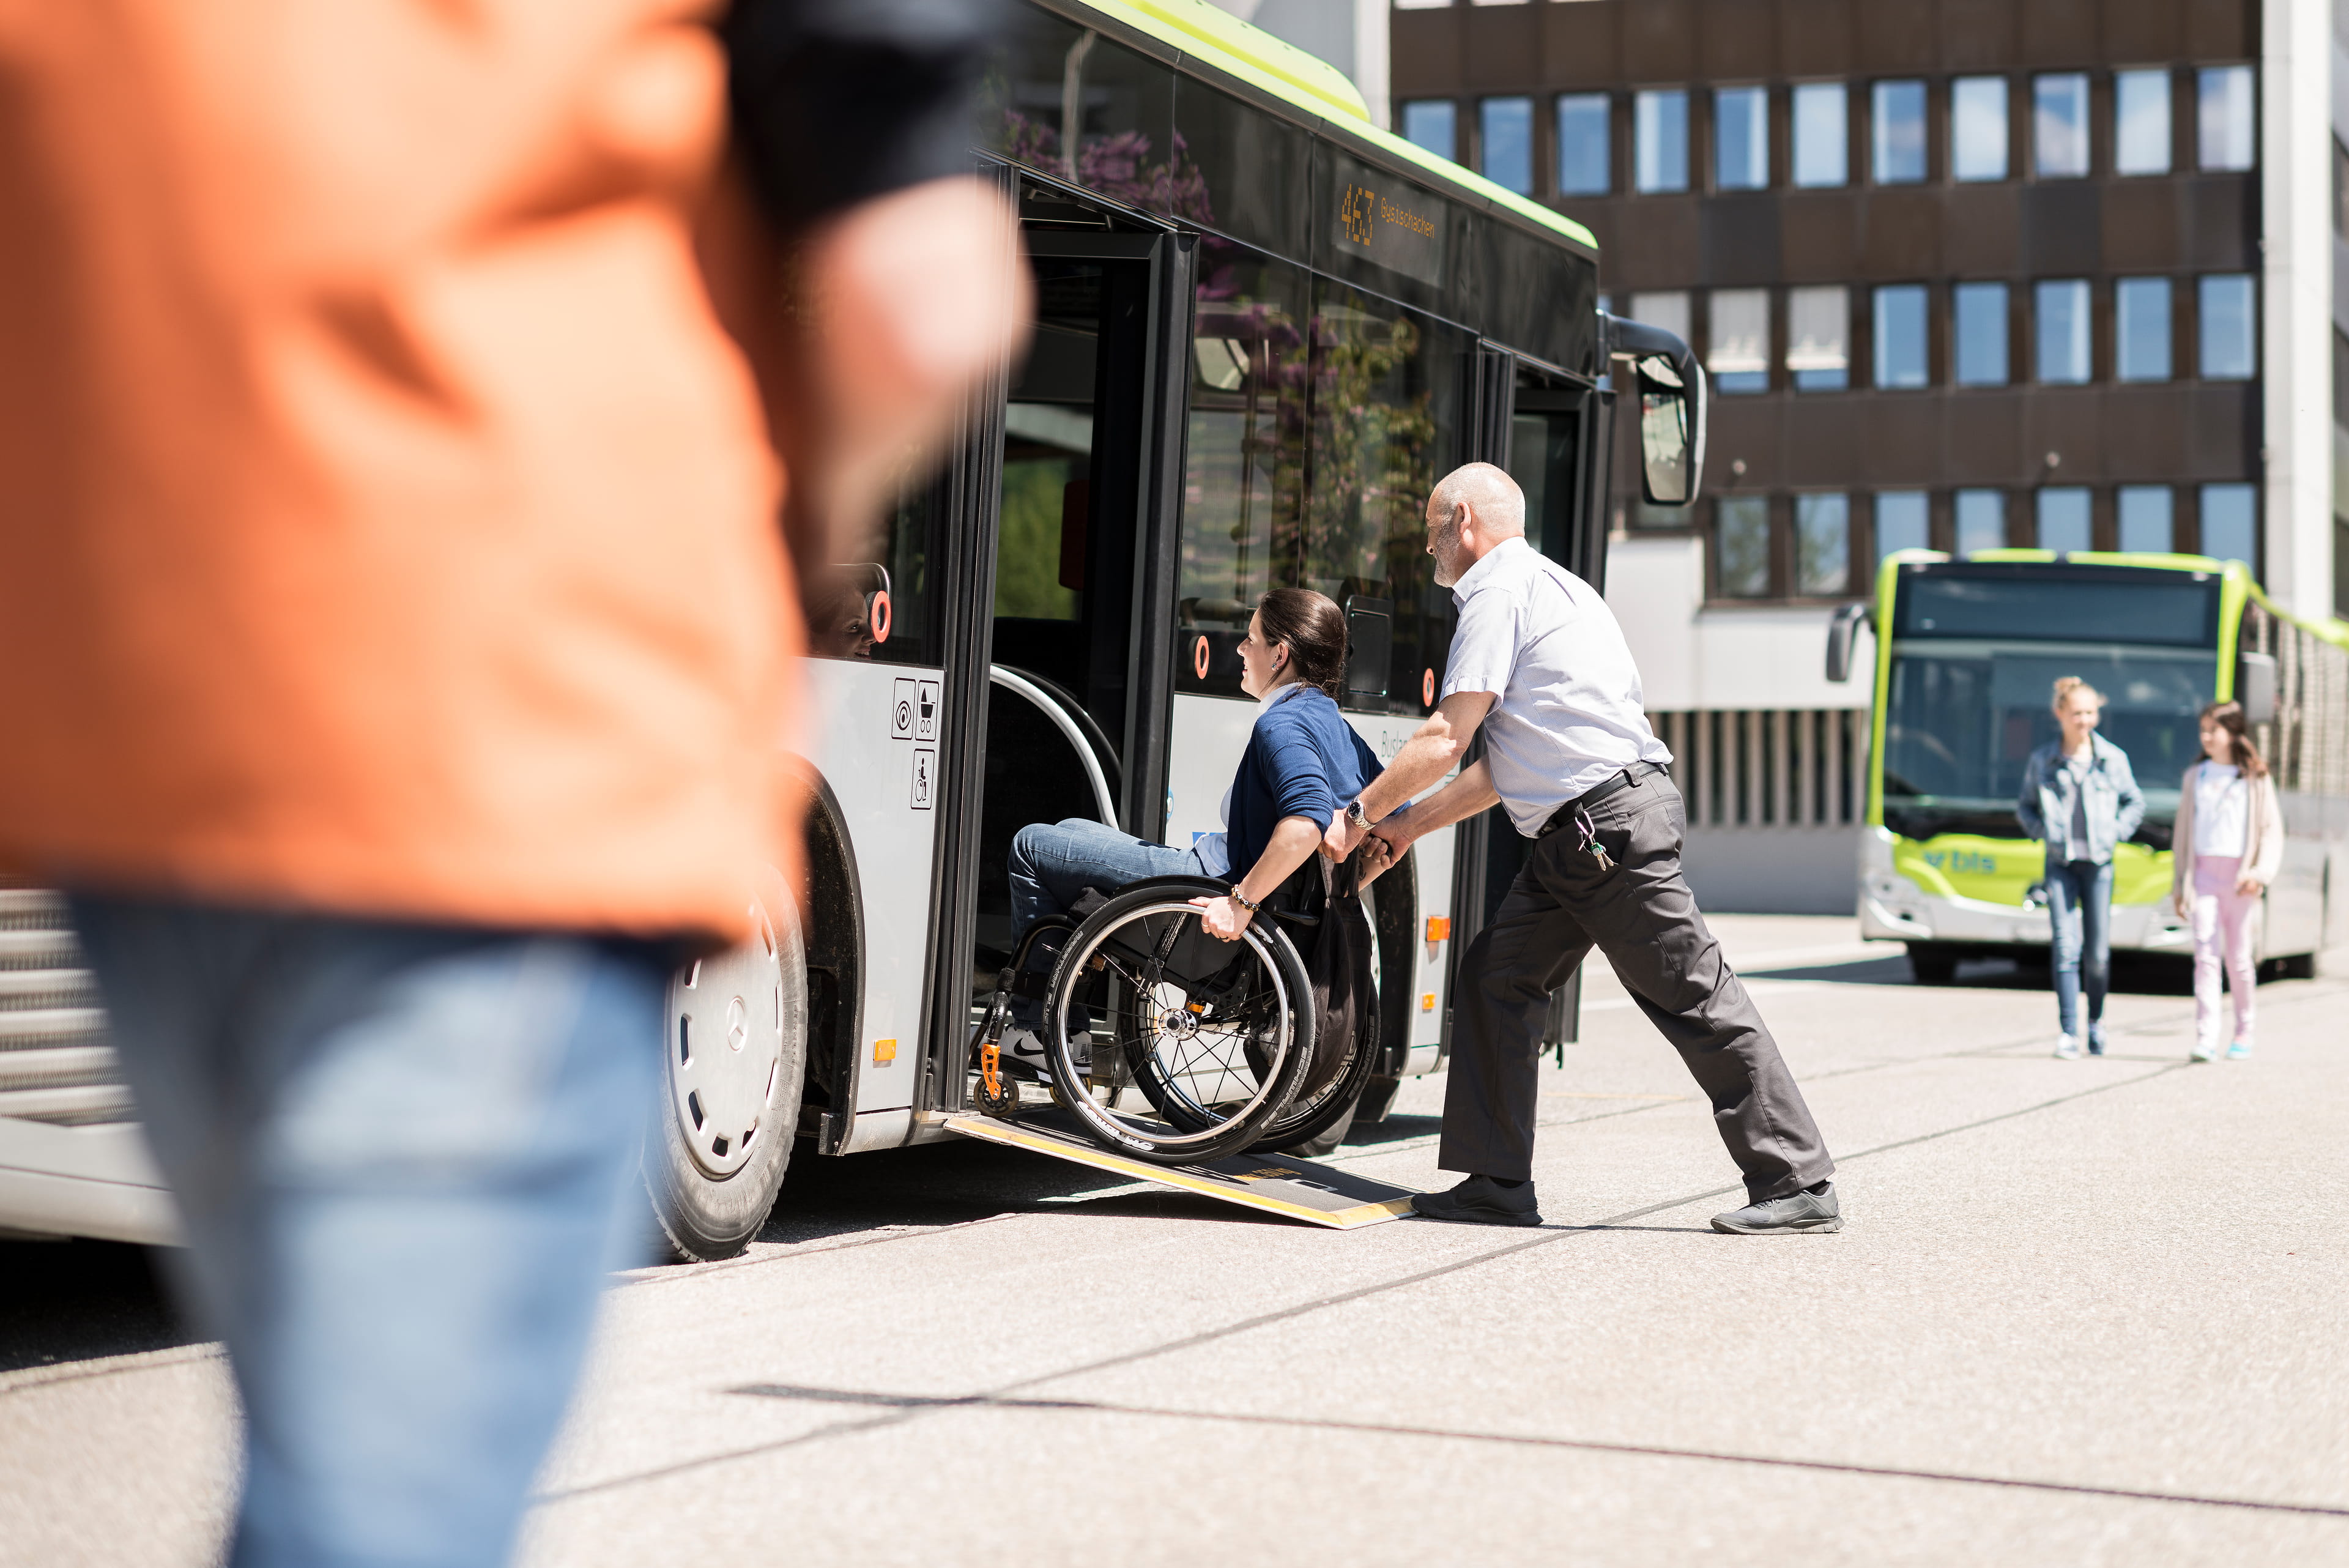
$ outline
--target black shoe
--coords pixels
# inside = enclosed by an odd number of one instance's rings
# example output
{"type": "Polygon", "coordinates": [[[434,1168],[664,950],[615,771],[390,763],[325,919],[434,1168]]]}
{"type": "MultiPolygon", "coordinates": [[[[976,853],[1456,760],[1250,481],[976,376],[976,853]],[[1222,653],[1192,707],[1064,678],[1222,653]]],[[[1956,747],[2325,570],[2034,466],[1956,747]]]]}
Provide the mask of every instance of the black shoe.
{"type": "MultiPolygon", "coordinates": [[[[1050,1053],[1042,1037],[1035,1031],[1016,1027],[1007,1031],[999,1043],[1000,1060],[1018,1075],[1039,1081],[1049,1081],[1051,1075],[1050,1053]]],[[[1073,1042],[1076,1064],[1080,1071],[1090,1071],[1089,1037],[1073,1042]]]]}
{"type": "Polygon", "coordinates": [[[1414,1211],[1423,1217],[1443,1220],[1519,1226],[1540,1225],[1533,1183],[1529,1180],[1512,1188],[1504,1188],[1489,1177],[1475,1174],[1448,1191],[1415,1194],[1411,1202],[1414,1211]]]}
{"type": "Polygon", "coordinates": [[[1811,1188],[1781,1197],[1756,1201],[1743,1209],[1713,1217],[1711,1223],[1717,1232],[1740,1234],[1762,1234],[1804,1232],[1834,1232],[1842,1230],[1839,1205],[1831,1182],[1821,1182],[1811,1188]]]}

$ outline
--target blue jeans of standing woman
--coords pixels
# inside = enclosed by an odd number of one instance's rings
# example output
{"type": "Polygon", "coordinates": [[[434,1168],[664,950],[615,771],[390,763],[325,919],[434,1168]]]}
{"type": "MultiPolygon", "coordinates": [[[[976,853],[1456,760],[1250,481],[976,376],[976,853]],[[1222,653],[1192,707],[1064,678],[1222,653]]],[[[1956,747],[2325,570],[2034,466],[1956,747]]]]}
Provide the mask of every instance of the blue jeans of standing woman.
{"type": "Polygon", "coordinates": [[[664,989],[673,954],[651,942],[255,911],[117,898],[78,898],[73,910],[149,1139],[175,1195],[189,1246],[172,1259],[194,1317],[225,1340],[245,1414],[243,1499],[228,1559],[232,1568],[496,1568],[510,1553],[533,1474],[555,1433],[585,1353],[604,1275],[645,1249],[636,1153],[656,1089],[664,989]]]}
{"type": "Polygon", "coordinates": [[[2112,864],[2076,860],[2053,863],[2047,867],[2046,884],[2053,932],[2053,971],[2059,1008],[2060,1031],[2080,1039],[2079,1004],[2083,988],[2086,992],[2088,1023],[2099,1032],[2092,1044],[2101,1051],[2100,1021],[2109,981],[2109,914],[2113,876],[2112,864]]]}

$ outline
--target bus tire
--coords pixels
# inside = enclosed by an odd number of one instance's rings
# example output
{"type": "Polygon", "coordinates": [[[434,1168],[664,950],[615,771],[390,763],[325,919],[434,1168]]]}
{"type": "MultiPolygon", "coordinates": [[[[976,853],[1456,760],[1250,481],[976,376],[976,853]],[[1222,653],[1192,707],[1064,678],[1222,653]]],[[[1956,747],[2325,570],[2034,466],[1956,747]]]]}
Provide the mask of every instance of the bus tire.
{"type": "Polygon", "coordinates": [[[1953,982],[1959,961],[1954,950],[1940,943],[1912,942],[1907,944],[1907,957],[1915,983],[1929,985],[1946,985],[1953,982]]]}
{"type": "Polygon", "coordinates": [[[1349,1101],[1337,1117],[1314,1136],[1290,1143],[1276,1152],[1288,1154],[1305,1159],[1323,1158],[1336,1151],[1351,1127],[1357,1102],[1349,1101]]]}
{"type": "Polygon", "coordinates": [[[753,936],[724,953],[679,967],[670,980],[665,1013],[661,1092],[642,1161],[643,1179],[662,1232],[679,1259],[701,1262],[739,1255],[761,1229],[776,1198],[794,1146],[809,1033],[804,941],[795,906],[779,874],[767,867],[759,879],[750,910],[753,936]]]}

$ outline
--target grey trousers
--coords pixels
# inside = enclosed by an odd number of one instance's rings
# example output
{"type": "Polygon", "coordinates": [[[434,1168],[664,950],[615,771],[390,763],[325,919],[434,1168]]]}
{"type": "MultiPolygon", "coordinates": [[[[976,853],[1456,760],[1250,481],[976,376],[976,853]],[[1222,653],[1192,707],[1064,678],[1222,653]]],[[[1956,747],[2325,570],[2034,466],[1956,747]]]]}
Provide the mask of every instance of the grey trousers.
{"type": "Polygon", "coordinates": [[[1463,954],[1455,983],[1455,1033],[1450,1059],[1439,1165],[1445,1169],[1511,1179],[1529,1179],[1537,1106],[1537,1064],[1548,996],[1596,945],[1638,1004],[1677,1051],[1712,1105],[1717,1129],[1754,1200],[1785,1195],[1831,1177],[1834,1163],[1765,1024],[1702,919],[1680,868],[1685,818],[1682,795],[1667,775],[1651,774],[1589,808],[1599,842],[1613,864],[1604,871],[1570,826],[1539,841],[1493,918],[1463,954]]]}

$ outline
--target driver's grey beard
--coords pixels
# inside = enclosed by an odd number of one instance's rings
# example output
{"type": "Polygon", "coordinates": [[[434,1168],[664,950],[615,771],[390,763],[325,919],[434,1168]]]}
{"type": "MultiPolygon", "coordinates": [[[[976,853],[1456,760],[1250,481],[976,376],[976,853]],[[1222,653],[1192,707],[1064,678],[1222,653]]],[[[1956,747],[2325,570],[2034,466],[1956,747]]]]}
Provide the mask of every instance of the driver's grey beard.
{"type": "Polygon", "coordinates": [[[1437,586],[1448,588],[1456,585],[1460,574],[1453,568],[1460,543],[1458,522],[1456,518],[1440,528],[1433,541],[1433,556],[1435,563],[1433,580],[1437,586]]]}

